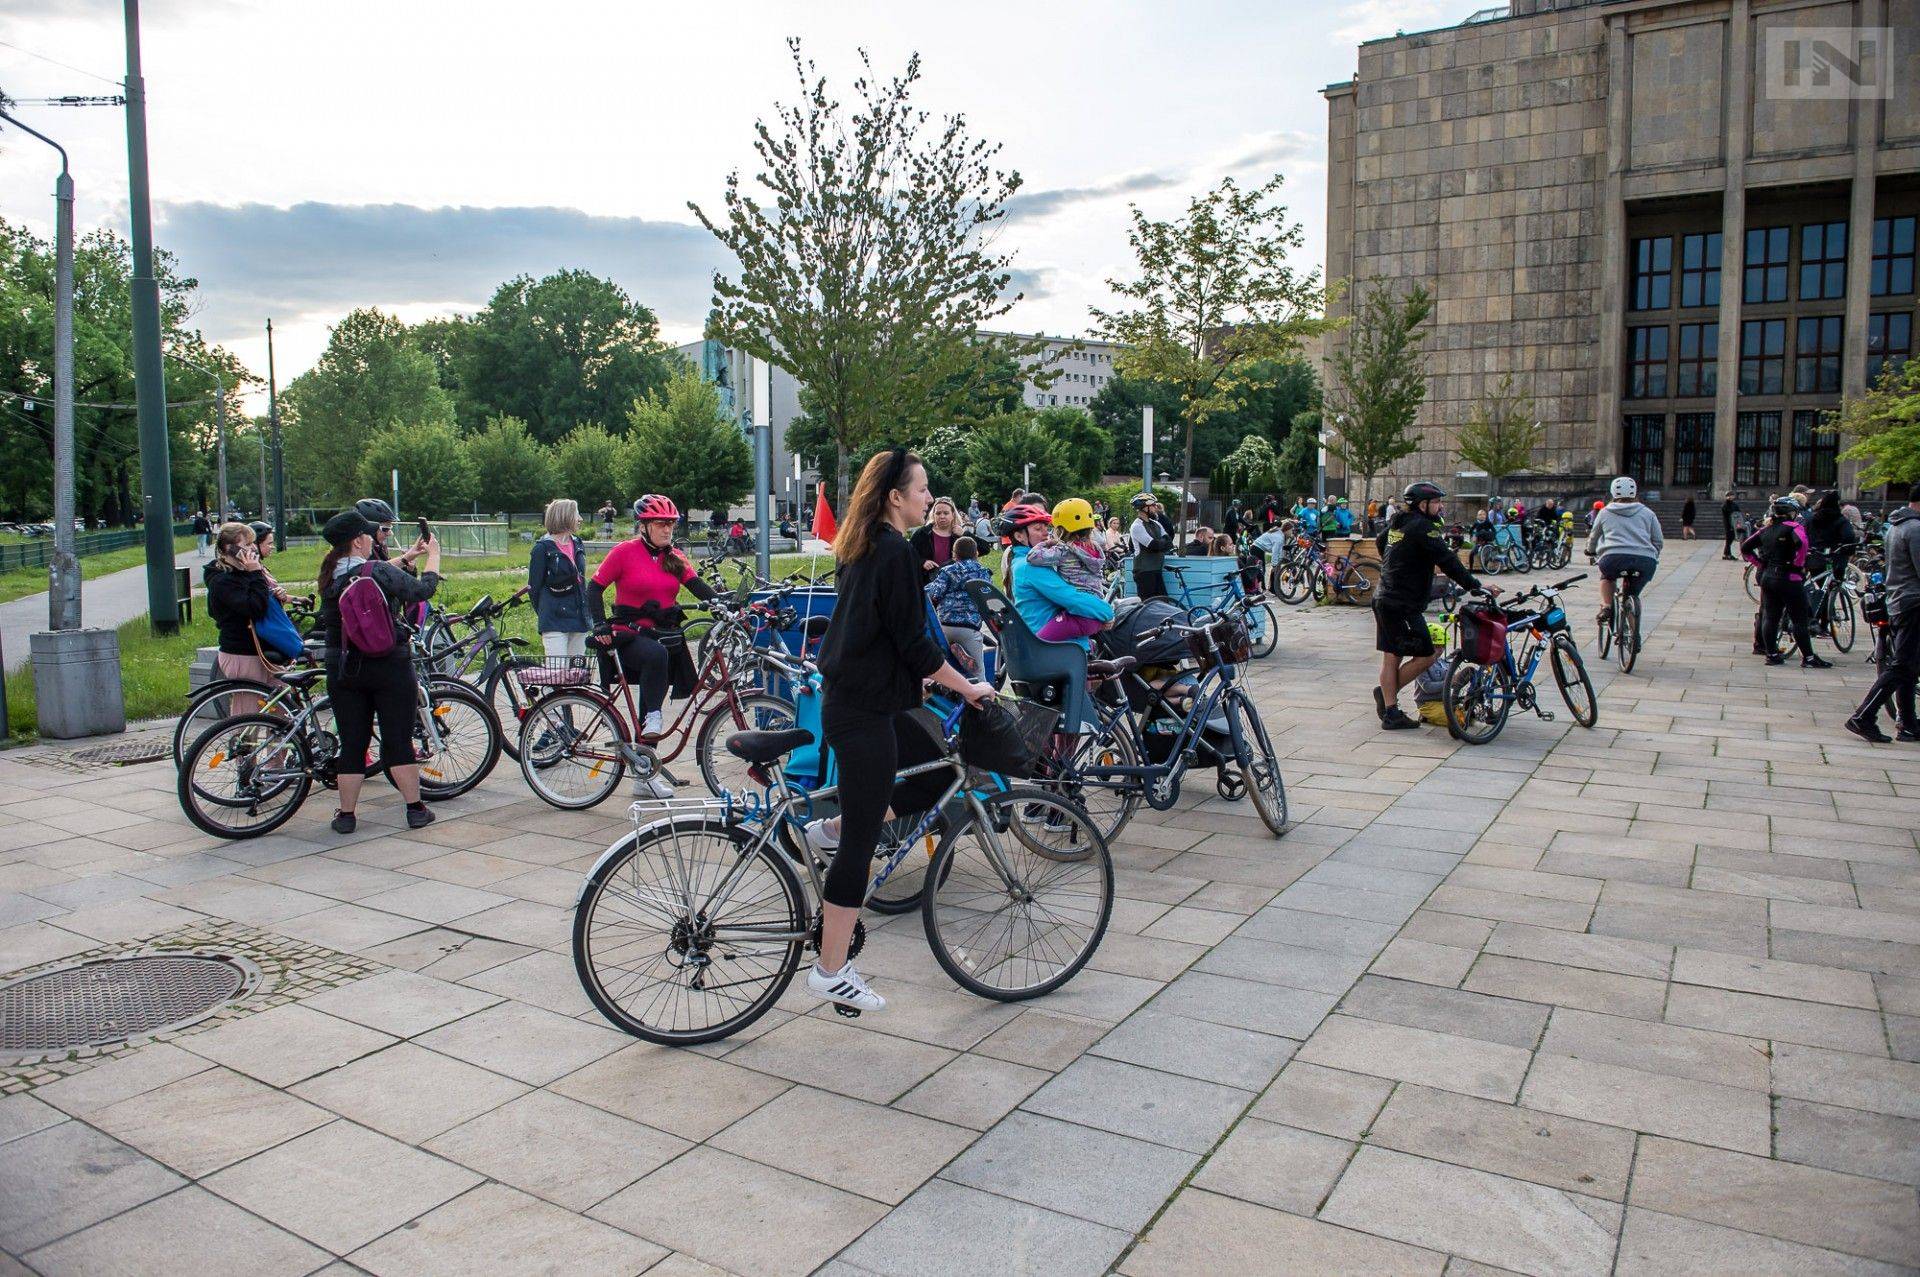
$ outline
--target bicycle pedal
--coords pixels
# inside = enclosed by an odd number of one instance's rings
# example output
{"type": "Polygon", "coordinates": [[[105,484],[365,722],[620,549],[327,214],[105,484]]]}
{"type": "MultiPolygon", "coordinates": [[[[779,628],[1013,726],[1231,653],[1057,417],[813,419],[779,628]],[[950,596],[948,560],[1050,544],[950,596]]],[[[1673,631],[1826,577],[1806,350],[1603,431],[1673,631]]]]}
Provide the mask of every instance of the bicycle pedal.
{"type": "Polygon", "coordinates": [[[1538,712],[1541,719],[1546,722],[1551,722],[1555,721],[1556,716],[1554,712],[1543,710],[1539,710],[1538,712]]]}
{"type": "Polygon", "coordinates": [[[860,1009],[834,1002],[833,1006],[836,1013],[843,1017],[851,1019],[858,1019],[862,1013],[860,1009]]]}

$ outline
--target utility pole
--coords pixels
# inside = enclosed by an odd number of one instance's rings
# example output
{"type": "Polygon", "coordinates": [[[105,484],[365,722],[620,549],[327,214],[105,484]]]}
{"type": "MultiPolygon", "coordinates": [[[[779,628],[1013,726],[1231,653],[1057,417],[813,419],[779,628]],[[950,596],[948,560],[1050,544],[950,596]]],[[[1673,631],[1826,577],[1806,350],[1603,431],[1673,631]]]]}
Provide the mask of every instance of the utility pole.
{"type": "Polygon", "coordinates": [[[770,547],[772,531],[771,502],[772,475],[771,410],[771,365],[754,358],[749,365],[749,396],[754,466],[754,514],[756,526],[756,571],[763,579],[771,576],[770,547]]]}
{"type": "Polygon", "coordinates": [[[1154,491],[1153,453],[1154,443],[1154,410],[1152,404],[1144,404],[1142,408],[1142,438],[1143,490],[1150,494],[1154,491]]]}
{"type": "Polygon", "coordinates": [[[269,317],[266,326],[269,373],[269,421],[273,459],[272,494],[273,523],[275,528],[276,549],[284,551],[288,544],[284,465],[280,422],[277,406],[277,384],[275,375],[272,322],[269,317]]]}
{"type": "Polygon", "coordinates": [[[132,264],[131,294],[138,432],[140,450],[150,622],[155,633],[168,634],[178,630],[178,606],[175,593],[172,495],[158,287],[154,276],[144,88],[140,56],[138,0],[123,0],[127,57],[126,98],[132,264]]]}

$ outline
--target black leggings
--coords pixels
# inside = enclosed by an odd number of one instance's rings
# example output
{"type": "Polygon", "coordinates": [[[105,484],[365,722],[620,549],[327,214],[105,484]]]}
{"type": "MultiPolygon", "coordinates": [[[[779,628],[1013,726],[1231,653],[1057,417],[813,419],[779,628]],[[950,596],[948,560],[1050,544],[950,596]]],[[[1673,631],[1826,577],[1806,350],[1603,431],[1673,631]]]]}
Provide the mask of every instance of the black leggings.
{"type": "Polygon", "coordinates": [[[1763,645],[1771,649],[1777,642],[1783,620],[1788,625],[1803,658],[1813,656],[1809,627],[1810,613],[1805,587],[1799,582],[1788,582],[1777,586],[1761,585],[1761,592],[1763,645]]]}
{"type": "Polygon", "coordinates": [[[1910,608],[1892,618],[1888,633],[1888,641],[1882,647],[1879,673],[1869,692],[1856,711],[1855,717],[1864,721],[1873,721],[1884,707],[1892,705],[1898,727],[1904,728],[1920,727],[1920,715],[1916,715],[1915,694],[1916,677],[1920,675],[1920,608],[1910,608]]]}
{"type": "Polygon", "coordinates": [[[1158,568],[1148,569],[1136,568],[1133,573],[1137,596],[1143,600],[1167,596],[1167,592],[1165,587],[1163,570],[1158,568]]]}
{"type": "Polygon", "coordinates": [[[614,648],[623,671],[636,692],[641,717],[662,708],[665,702],[669,678],[669,653],[660,641],[641,631],[636,631],[617,639],[614,648]]]}
{"type": "Polygon", "coordinates": [[[387,769],[416,763],[413,742],[418,704],[418,688],[410,659],[369,660],[348,653],[336,671],[330,671],[327,684],[339,742],[337,774],[364,775],[373,726],[377,718],[381,740],[381,761],[387,769]]]}
{"type": "Polygon", "coordinates": [[[934,761],[942,752],[929,733],[905,713],[878,712],[835,704],[830,689],[822,711],[823,734],[837,764],[842,826],[839,845],[824,881],[825,903],[857,909],[865,902],[872,861],[889,806],[898,817],[923,812],[939,800],[953,779],[951,770],[938,769],[894,783],[893,778],[900,769],[934,761]]]}

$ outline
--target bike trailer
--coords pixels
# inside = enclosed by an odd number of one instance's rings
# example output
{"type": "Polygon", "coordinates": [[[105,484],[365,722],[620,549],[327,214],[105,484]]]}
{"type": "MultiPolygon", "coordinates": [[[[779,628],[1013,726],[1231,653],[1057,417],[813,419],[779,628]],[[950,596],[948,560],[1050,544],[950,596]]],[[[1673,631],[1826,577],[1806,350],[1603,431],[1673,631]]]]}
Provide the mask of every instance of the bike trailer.
{"type": "Polygon", "coordinates": [[[1496,608],[1468,607],[1457,612],[1461,634],[1460,652],[1464,659],[1483,665],[1497,664],[1505,658],[1507,647],[1507,622],[1505,613],[1496,608]]]}
{"type": "Polygon", "coordinates": [[[1188,618],[1187,610],[1170,599],[1121,600],[1116,606],[1116,614],[1112,627],[1098,634],[1094,640],[1101,656],[1110,659],[1131,656],[1142,666],[1179,664],[1187,655],[1184,635],[1166,634],[1144,642],[1139,637],[1142,633],[1171,622],[1185,623],[1188,618]]]}

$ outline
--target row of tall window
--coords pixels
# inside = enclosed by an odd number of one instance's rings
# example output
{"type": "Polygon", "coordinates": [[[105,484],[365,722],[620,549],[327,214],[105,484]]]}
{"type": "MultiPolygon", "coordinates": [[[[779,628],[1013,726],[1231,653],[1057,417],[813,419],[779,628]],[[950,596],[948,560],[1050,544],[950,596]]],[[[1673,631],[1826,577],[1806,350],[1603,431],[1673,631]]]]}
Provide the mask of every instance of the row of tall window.
{"type": "MultiPolygon", "coordinates": [[[[1746,230],[1740,284],[1744,304],[1778,303],[1788,301],[1790,280],[1797,300],[1829,300],[1845,298],[1848,223],[1842,220],[1809,223],[1798,226],[1797,253],[1793,226],[1754,227],[1746,230]]],[[[1720,300],[1722,236],[1718,231],[1679,235],[1678,267],[1675,271],[1675,236],[1645,236],[1632,241],[1628,308],[1635,311],[1672,309],[1675,305],[1675,280],[1678,276],[1678,307],[1718,306],[1720,300]]],[[[1868,281],[1870,296],[1903,296],[1915,292],[1916,215],[1901,215],[1875,219],[1868,281]]]]}
{"type": "MultiPolygon", "coordinates": [[[[1841,390],[1844,323],[1840,315],[1742,320],[1740,328],[1738,388],[1740,394],[1771,395],[1787,394],[1788,334],[1791,329],[1794,339],[1791,360],[1793,393],[1837,393],[1841,390]]],[[[1633,326],[1627,332],[1626,398],[1710,397],[1718,392],[1718,323],[1633,326]]],[[[1867,384],[1875,384],[1887,362],[1902,363],[1913,354],[1913,313],[1887,312],[1868,316],[1867,384]]]]}
{"type": "MultiPolygon", "coordinates": [[[[1743,488],[1770,488],[1782,485],[1782,425],[1789,416],[1778,409],[1740,412],[1735,421],[1734,485],[1743,488]]],[[[1823,412],[1804,408],[1790,412],[1790,446],[1785,452],[1786,484],[1834,485],[1837,474],[1838,436],[1818,429],[1823,412]]],[[[1711,412],[1673,413],[1672,485],[1679,487],[1707,487],[1712,481],[1715,415],[1711,412]]],[[[1623,419],[1623,470],[1643,486],[1661,487],[1666,479],[1667,414],[1627,414],[1623,419]]]]}

